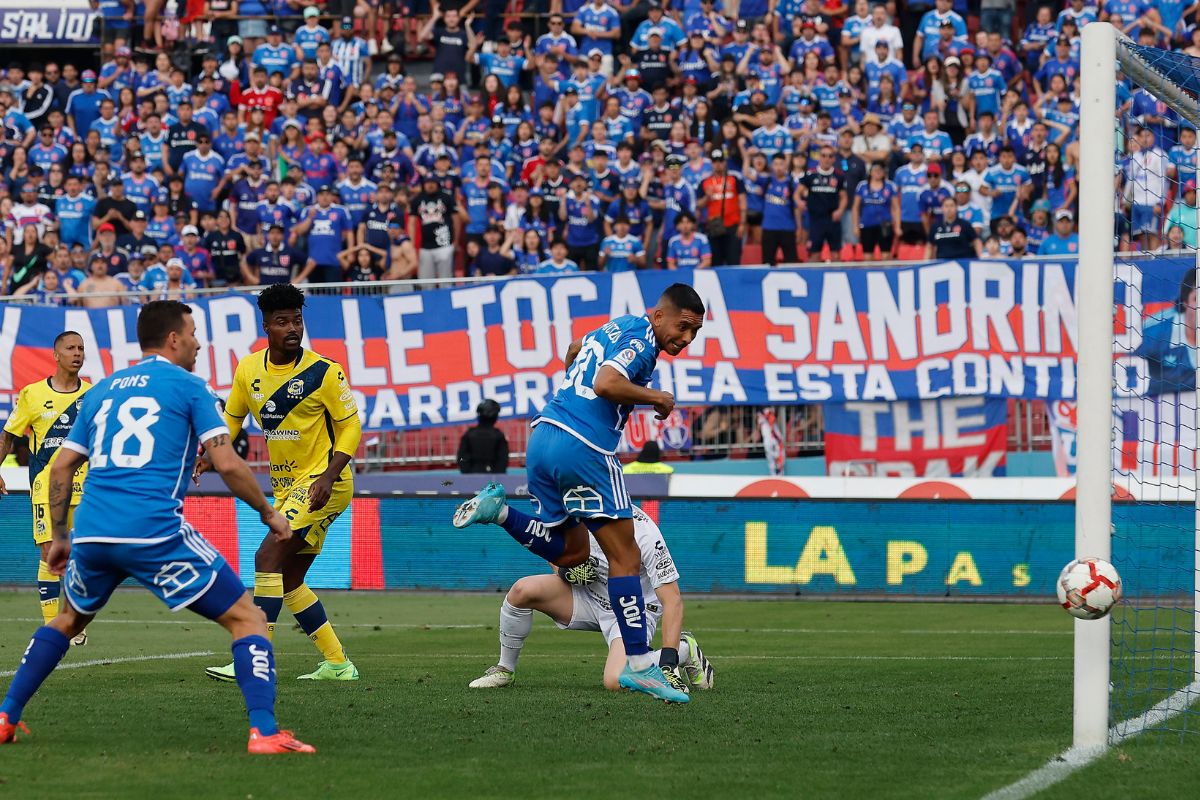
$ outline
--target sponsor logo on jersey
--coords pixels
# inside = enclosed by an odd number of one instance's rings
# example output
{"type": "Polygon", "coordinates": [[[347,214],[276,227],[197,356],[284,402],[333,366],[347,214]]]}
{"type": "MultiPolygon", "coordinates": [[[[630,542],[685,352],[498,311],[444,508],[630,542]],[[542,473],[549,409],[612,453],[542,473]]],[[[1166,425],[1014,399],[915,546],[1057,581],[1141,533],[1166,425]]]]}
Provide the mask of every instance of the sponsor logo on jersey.
{"type": "Polygon", "coordinates": [[[635,360],[637,353],[631,348],[627,348],[616,355],[613,360],[622,365],[627,367],[635,360]]]}
{"type": "Polygon", "coordinates": [[[286,472],[290,473],[297,465],[295,461],[288,459],[281,463],[271,463],[271,472],[286,472]]]}
{"type": "Polygon", "coordinates": [[[263,407],[264,411],[269,412],[274,412],[276,407],[276,406],[273,400],[268,400],[263,407]]]}
{"type": "Polygon", "coordinates": [[[267,430],[263,432],[267,441],[297,441],[301,438],[299,431],[293,430],[267,430]]]}

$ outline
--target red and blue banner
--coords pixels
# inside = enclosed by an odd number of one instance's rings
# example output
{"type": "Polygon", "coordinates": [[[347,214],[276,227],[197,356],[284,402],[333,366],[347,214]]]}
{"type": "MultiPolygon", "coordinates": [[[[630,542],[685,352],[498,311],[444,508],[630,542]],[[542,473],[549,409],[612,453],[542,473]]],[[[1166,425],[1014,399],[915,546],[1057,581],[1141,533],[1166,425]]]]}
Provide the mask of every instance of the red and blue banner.
{"type": "MultiPolygon", "coordinates": [[[[992,261],[935,263],[888,268],[732,268],[676,272],[656,271],[512,279],[441,290],[368,296],[315,296],[308,298],[306,346],[345,365],[368,430],[415,428],[473,420],[476,403],[487,396],[500,402],[503,417],[530,417],[546,403],[563,375],[562,357],[572,340],[625,313],[643,314],[672,281],[692,283],[710,309],[700,336],[680,357],[659,359],[656,386],[674,393],[679,405],[780,405],[806,403],[881,402],[975,396],[1057,399],[1074,397],[1076,347],[1073,261],[992,261]]],[[[139,359],[135,306],[89,309],[0,304],[0,416],[7,395],[51,372],[51,342],[58,332],[69,328],[83,334],[88,357],[82,374],[93,382],[139,359]]],[[[237,360],[264,345],[257,309],[249,295],[229,295],[193,301],[202,349],[196,368],[220,393],[229,390],[237,360]]],[[[1189,259],[1157,259],[1121,266],[1118,351],[1130,355],[1140,346],[1144,316],[1158,323],[1172,312],[1189,259]]],[[[1122,358],[1130,393],[1147,394],[1140,356],[1122,358]]]]}
{"type": "Polygon", "coordinates": [[[828,475],[841,476],[868,475],[886,477],[992,477],[1004,475],[1007,428],[1007,400],[998,398],[965,397],[930,400],[904,400],[891,403],[860,403],[830,404],[824,409],[826,463],[828,475]]]}

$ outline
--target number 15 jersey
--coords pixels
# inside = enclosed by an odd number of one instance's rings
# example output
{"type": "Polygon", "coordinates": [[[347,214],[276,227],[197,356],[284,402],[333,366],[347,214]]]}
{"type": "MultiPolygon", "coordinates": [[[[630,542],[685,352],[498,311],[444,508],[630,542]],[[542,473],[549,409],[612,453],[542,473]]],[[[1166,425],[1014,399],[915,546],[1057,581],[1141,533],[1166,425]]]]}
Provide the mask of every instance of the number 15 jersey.
{"type": "Polygon", "coordinates": [[[219,405],[219,400],[204,380],[159,356],[152,356],[103,380],[84,395],[78,417],[62,447],[86,455],[90,460],[85,492],[76,514],[72,542],[159,544],[179,534],[184,522],[182,508],[200,442],[228,432],[219,405]]]}
{"type": "Polygon", "coordinates": [[[533,424],[552,424],[568,432],[595,450],[610,455],[615,453],[624,427],[633,405],[619,405],[596,395],[593,385],[602,366],[610,366],[637,386],[647,386],[651,381],[660,350],[648,317],[625,315],[582,337],[581,350],[567,372],[563,383],[533,424]]]}

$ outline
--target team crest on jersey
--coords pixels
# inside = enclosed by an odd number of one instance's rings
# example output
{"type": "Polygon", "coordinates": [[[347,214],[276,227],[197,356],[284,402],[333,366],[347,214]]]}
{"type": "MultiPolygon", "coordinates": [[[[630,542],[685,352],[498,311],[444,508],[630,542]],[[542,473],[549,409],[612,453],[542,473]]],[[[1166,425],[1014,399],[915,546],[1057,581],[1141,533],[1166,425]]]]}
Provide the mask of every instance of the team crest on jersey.
{"type": "Polygon", "coordinates": [[[302,395],[304,391],[304,381],[298,378],[290,381],[287,387],[287,392],[289,396],[297,397],[302,395]]]}
{"type": "Polygon", "coordinates": [[[616,355],[613,360],[622,365],[627,367],[635,360],[637,353],[633,348],[627,348],[616,355]]]}

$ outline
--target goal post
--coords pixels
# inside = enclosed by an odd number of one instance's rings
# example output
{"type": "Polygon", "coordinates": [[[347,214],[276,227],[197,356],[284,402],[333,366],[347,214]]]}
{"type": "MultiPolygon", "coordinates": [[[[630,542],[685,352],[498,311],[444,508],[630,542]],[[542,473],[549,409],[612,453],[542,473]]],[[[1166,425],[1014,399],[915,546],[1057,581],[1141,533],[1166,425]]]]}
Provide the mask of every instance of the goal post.
{"type": "MultiPolygon", "coordinates": [[[[1080,136],[1079,258],[1075,278],[1078,334],[1077,393],[1077,446],[1075,544],[1076,558],[1095,557],[1111,560],[1111,524],[1113,408],[1112,398],[1114,331],[1114,248],[1115,192],[1101,189],[1113,183],[1113,167],[1116,150],[1116,29],[1108,23],[1090,23],[1082,30],[1080,136]]],[[[1105,747],[1109,727],[1110,623],[1108,616],[1096,621],[1074,620],[1073,747],[1084,749],[1105,747]]]]}
{"type": "Polygon", "coordinates": [[[1146,730],[1181,732],[1200,729],[1200,717],[1189,709],[1200,693],[1200,494],[1197,487],[1200,410],[1196,389],[1200,384],[1200,318],[1193,293],[1200,280],[1200,201],[1194,210],[1183,199],[1196,180],[1196,145],[1184,145],[1183,127],[1200,128],[1200,59],[1135,43],[1107,23],[1095,21],[1082,30],[1079,145],[1079,258],[1075,280],[1078,333],[1075,556],[1110,559],[1121,573],[1128,600],[1111,617],[1074,623],[1073,750],[1092,753],[1146,730]],[[1118,70],[1141,95],[1132,108],[1152,110],[1118,114],[1118,70]],[[1129,502],[1113,503],[1114,481],[1130,491],[1129,502]],[[1165,349],[1151,353],[1142,344],[1162,341],[1165,349]],[[1183,226],[1193,233],[1181,242],[1183,226]]]}

